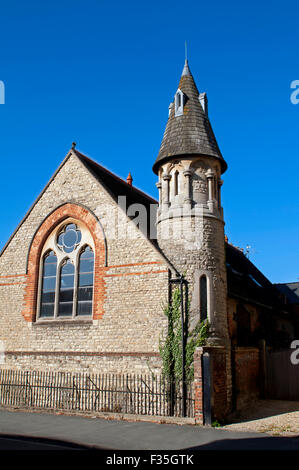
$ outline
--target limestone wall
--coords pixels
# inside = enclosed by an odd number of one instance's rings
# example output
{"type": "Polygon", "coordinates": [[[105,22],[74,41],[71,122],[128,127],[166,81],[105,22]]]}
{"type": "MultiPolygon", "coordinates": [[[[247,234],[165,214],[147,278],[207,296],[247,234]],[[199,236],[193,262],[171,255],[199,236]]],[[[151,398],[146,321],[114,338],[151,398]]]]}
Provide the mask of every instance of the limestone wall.
{"type": "Polygon", "coordinates": [[[18,229],[0,257],[0,340],[4,342],[5,352],[5,360],[4,367],[69,370],[91,370],[95,372],[132,373],[149,373],[150,368],[158,370],[160,362],[158,355],[160,333],[166,329],[167,320],[163,313],[163,305],[168,301],[168,267],[160,255],[132,222],[127,220],[131,237],[119,240],[115,237],[110,238],[112,221],[111,208],[115,203],[111,197],[81,163],[75,155],[71,155],[65,162],[18,229]],[[100,319],[83,319],[75,322],[62,320],[43,322],[35,322],[25,321],[22,315],[27,281],[27,257],[34,235],[47,216],[59,206],[67,202],[84,205],[99,218],[107,239],[107,266],[103,266],[104,289],[103,314],[100,319]]]}

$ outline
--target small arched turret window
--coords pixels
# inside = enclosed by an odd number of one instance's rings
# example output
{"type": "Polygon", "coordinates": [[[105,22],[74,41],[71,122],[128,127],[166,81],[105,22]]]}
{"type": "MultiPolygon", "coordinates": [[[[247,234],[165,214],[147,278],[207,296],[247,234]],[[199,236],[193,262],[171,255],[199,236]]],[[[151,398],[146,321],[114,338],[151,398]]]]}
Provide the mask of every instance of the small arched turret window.
{"type": "Polygon", "coordinates": [[[208,316],[208,312],[207,293],[207,278],[204,274],[200,279],[200,321],[202,321],[207,320],[208,316]]]}
{"type": "Polygon", "coordinates": [[[72,219],[55,229],[46,242],[42,251],[41,262],[41,272],[39,286],[39,296],[37,312],[37,319],[52,319],[73,318],[81,316],[92,315],[94,284],[94,249],[93,240],[87,228],[72,219]]]}
{"type": "Polygon", "coordinates": [[[183,115],[184,109],[184,93],[179,89],[178,89],[175,95],[175,117],[183,115]]]}
{"type": "Polygon", "coordinates": [[[175,196],[178,195],[179,191],[179,172],[177,171],[175,171],[174,176],[174,194],[175,196]]]}

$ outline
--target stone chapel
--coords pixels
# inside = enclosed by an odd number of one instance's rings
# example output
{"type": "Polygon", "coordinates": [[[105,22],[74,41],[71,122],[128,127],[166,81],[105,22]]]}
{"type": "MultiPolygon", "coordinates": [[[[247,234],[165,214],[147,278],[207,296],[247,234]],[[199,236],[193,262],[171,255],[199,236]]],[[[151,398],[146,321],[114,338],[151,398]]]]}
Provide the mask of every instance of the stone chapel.
{"type": "Polygon", "coordinates": [[[4,347],[5,358],[2,368],[37,370],[146,374],[150,371],[157,374],[161,371],[159,342],[168,325],[162,308],[169,302],[171,281],[183,279],[188,285],[188,298],[190,305],[191,325],[206,318],[210,324],[209,347],[222,355],[215,359],[215,367],[221,369],[221,392],[227,412],[231,406],[234,384],[231,359],[241,356],[245,366],[258,367],[257,347],[262,339],[275,346],[276,342],[290,342],[298,326],[284,296],[252,263],[243,251],[229,243],[224,234],[224,215],[221,200],[223,175],[228,168],[216,140],[209,120],[207,94],[199,91],[186,60],[174,99],[170,105],[167,125],[159,152],[152,169],[157,176],[159,202],[133,186],[131,175],[124,181],[76,149],[75,143],[2,250],[0,256],[0,339],[4,347]]]}

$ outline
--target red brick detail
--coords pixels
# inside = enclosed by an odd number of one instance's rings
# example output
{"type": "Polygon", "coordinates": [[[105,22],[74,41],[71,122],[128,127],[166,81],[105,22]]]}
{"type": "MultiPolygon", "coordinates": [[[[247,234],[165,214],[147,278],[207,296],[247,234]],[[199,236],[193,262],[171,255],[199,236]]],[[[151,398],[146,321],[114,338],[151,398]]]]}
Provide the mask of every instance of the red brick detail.
{"type": "Polygon", "coordinates": [[[235,383],[235,399],[236,409],[239,410],[256,400],[259,396],[259,372],[260,368],[259,357],[259,349],[255,348],[237,347],[233,350],[233,354],[235,369],[235,375],[234,379],[235,383]]]}
{"type": "Polygon", "coordinates": [[[214,347],[209,349],[212,359],[212,394],[213,392],[212,401],[213,405],[212,410],[213,420],[218,420],[220,421],[224,419],[228,412],[227,387],[227,373],[228,375],[226,360],[226,352],[225,348],[220,348],[214,347]]]}
{"type": "Polygon", "coordinates": [[[195,350],[194,357],[194,380],[193,384],[194,390],[194,416],[196,424],[203,424],[203,384],[202,363],[202,359],[203,349],[199,348],[195,350]]]}
{"type": "Polygon", "coordinates": [[[104,312],[103,307],[105,294],[104,289],[105,251],[103,236],[97,220],[86,208],[70,203],[66,203],[53,212],[49,216],[41,225],[35,235],[31,245],[28,257],[28,268],[27,279],[24,297],[24,307],[22,314],[25,320],[29,322],[35,321],[36,316],[37,298],[39,273],[40,257],[43,246],[51,232],[64,220],[71,217],[81,222],[86,225],[92,235],[95,246],[95,262],[94,293],[93,319],[98,319],[102,318],[104,312]]]}
{"type": "Polygon", "coordinates": [[[204,385],[203,380],[202,357],[203,353],[209,353],[210,357],[211,371],[211,375],[210,379],[212,386],[211,392],[212,416],[212,420],[222,420],[226,415],[228,411],[227,400],[227,378],[226,355],[225,348],[220,347],[204,346],[204,347],[196,349],[194,355],[194,376],[195,422],[199,424],[204,424],[204,413],[203,392],[204,385]]]}

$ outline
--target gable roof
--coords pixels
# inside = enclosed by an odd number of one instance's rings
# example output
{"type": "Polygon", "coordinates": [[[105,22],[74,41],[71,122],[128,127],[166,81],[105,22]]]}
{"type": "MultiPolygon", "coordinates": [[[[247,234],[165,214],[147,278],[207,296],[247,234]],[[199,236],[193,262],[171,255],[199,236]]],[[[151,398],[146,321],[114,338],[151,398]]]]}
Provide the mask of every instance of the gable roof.
{"type": "Polygon", "coordinates": [[[138,203],[145,205],[147,207],[153,204],[158,204],[157,200],[156,200],[142,191],[135,187],[130,185],[125,181],[119,177],[102,166],[98,163],[75,149],[72,150],[80,160],[89,171],[93,173],[100,183],[104,185],[107,189],[109,188],[111,194],[116,201],[117,201],[118,196],[123,195],[127,197],[129,204],[138,203]]]}
{"type": "Polygon", "coordinates": [[[291,283],[281,283],[275,284],[281,293],[285,295],[287,299],[290,304],[299,304],[299,282],[293,282],[291,283]]]}
{"type": "Polygon", "coordinates": [[[116,202],[118,202],[118,196],[126,196],[126,210],[132,204],[141,204],[146,207],[147,220],[146,233],[143,233],[151,243],[154,248],[174,272],[179,276],[179,273],[159,247],[156,238],[152,236],[154,235],[153,227],[156,219],[155,214],[155,210],[158,206],[158,201],[153,198],[142,191],[130,185],[119,177],[77,150],[73,146],[46,185],[29,209],[0,252],[0,256],[2,255],[19,229],[28,217],[51,183],[72,154],[76,156],[84,166],[98,181],[116,202]]]}
{"type": "MultiPolygon", "coordinates": [[[[68,153],[43,189],[20,222],[0,252],[0,256],[2,255],[15,235],[32,211],[45,192],[72,154],[74,154],[83,164],[88,171],[93,174],[96,178],[117,202],[118,195],[125,195],[126,197],[127,206],[136,203],[142,204],[148,209],[146,213],[150,214],[150,205],[158,205],[157,201],[148,195],[133,186],[127,185],[129,184],[108,170],[78,151],[73,147],[68,153]]],[[[150,220],[148,223],[148,227],[150,227],[150,220]]],[[[156,243],[156,240],[151,240],[155,243],[156,243]]]]}
{"type": "Polygon", "coordinates": [[[186,61],[178,87],[184,95],[185,102],[183,115],[175,116],[175,111],[174,100],[170,106],[170,112],[165,131],[158,156],[153,166],[153,170],[156,174],[160,165],[170,159],[176,156],[199,155],[213,157],[221,161],[222,172],[226,171],[227,165],[220,151],[208,117],[199,100],[199,93],[187,61],[186,61]]]}
{"type": "MultiPolygon", "coordinates": [[[[139,204],[146,208],[146,212],[147,222],[146,227],[139,227],[146,237],[157,246],[156,236],[153,236],[155,232],[156,212],[158,205],[157,201],[142,191],[131,185],[96,162],[80,152],[74,149],[73,151],[83,164],[95,177],[99,182],[109,193],[117,204],[119,196],[125,196],[125,207],[126,211],[134,204],[139,204]]],[[[135,218],[135,215],[130,218],[135,218]]]]}

